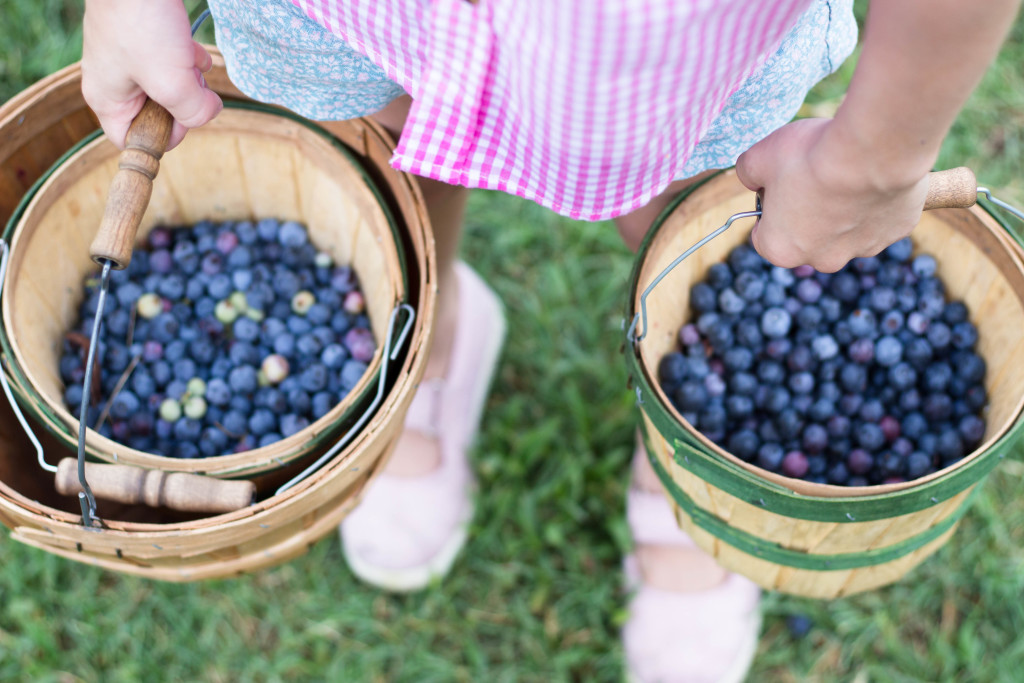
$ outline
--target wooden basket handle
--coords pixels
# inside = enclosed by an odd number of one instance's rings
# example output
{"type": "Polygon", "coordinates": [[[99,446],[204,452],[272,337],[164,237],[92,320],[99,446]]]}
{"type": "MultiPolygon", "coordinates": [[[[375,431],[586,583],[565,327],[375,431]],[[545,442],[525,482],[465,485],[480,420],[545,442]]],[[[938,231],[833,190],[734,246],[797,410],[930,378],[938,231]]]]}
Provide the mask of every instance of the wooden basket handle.
{"type": "Polygon", "coordinates": [[[929,173],[929,188],[925,203],[924,210],[940,208],[968,208],[976,204],[978,189],[976,177],[970,169],[965,167],[959,167],[942,171],[929,173]]]}
{"type": "Polygon", "coordinates": [[[153,182],[158,172],[161,158],[169,142],[174,118],[167,110],[152,99],[147,99],[141,110],[132,122],[126,135],[125,148],[119,158],[118,170],[112,181],[99,230],[90,247],[92,259],[102,265],[103,260],[109,260],[116,271],[129,266],[137,230],[151,198],[153,182]]]}
{"type": "MultiPolygon", "coordinates": [[[[254,502],[256,492],[255,483],[245,480],[223,480],[197,474],[152,470],[126,465],[85,463],[86,477],[95,496],[127,504],[145,504],[152,507],[164,507],[184,511],[217,513],[228,512],[249,506],[254,502]]],[[[76,495],[83,490],[78,479],[76,458],[64,458],[58,464],[56,476],[56,490],[63,495],[76,495]]]]}

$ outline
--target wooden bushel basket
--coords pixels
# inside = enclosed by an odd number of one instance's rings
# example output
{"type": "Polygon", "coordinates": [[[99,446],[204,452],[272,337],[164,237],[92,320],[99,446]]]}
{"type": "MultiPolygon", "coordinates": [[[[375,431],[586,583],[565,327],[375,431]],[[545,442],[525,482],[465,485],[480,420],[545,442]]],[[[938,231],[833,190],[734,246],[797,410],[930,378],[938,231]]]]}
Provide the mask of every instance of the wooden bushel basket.
{"type": "MultiPolygon", "coordinates": [[[[1024,276],[1019,247],[987,212],[976,206],[970,209],[943,209],[926,212],[912,235],[915,251],[935,255],[949,296],[964,300],[979,331],[979,352],[987,362],[986,387],[990,399],[984,443],[958,463],[918,480],[889,485],[846,487],[811,483],[768,472],[729,453],[704,437],[673,407],[657,381],[657,366],[663,355],[676,348],[678,330],[690,317],[688,299],[691,286],[704,278],[710,265],[724,260],[732,248],[748,240],[752,221],[739,222],[698,250],[664,279],[647,298],[649,330],[645,339],[625,351],[631,378],[638,391],[644,436],[651,463],[665,487],[681,527],[724,567],[746,576],[768,589],[815,598],[832,598],[881,587],[899,579],[949,540],[979,485],[1019,436],[1024,398],[1024,276]]],[[[678,255],[723,223],[731,215],[752,209],[753,197],[729,170],[692,189],[662,215],[641,247],[632,278],[627,321],[639,310],[642,290],[678,255]]]]}
{"type": "MultiPolygon", "coordinates": [[[[161,175],[188,193],[156,192],[143,231],[160,218],[184,222],[202,218],[272,215],[305,219],[315,242],[343,262],[352,260],[361,279],[379,346],[395,301],[407,301],[417,313],[403,351],[390,366],[387,393],[366,424],[340,452],[297,485],[235,512],[206,516],[98,501],[104,529],[83,528],[76,498],[59,496],[53,489],[53,475],[39,468],[32,448],[3,398],[0,407],[0,521],[12,529],[11,537],[52,553],[122,572],[176,581],[228,576],[276,564],[305,552],[312,543],[331,531],[357,502],[365,485],[382,466],[395,443],[429,351],[436,298],[436,269],[433,242],[420,193],[412,178],[388,167],[394,141],[369,119],[321,124],[331,135],[324,136],[287,114],[225,109],[226,116],[188,136],[192,139],[166,155],[161,175]],[[228,176],[259,157],[278,161],[281,174],[261,179],[250,172],[243,180],[228,176]],[[189,157],[188,144],[199,148],[192,160],[206,165],[173,171],[174,156],[189,157]],[[356,161],[348,171],[333,165],[339,142],[356,161]],[[354,230],[331,222],[347,217],[354,230]],[[198,191],[204,183],[221,194],[198,191]],[[394,225],[384,218],[390,211],[394,225]]],[[[107,145],[96,142],[75,153],[81,167],[55,175],[35,195],[39,210],[25,211],[26,220],[52,212],[77,224],[63,227],[59,244],[50,244],[50,259],[82,259],[66,269],[74,275],[36,273],[33,248],[14,247],[11,262],[32,277],[8,278],[12,307],[4,327],[11,345],[2,358],[7,375],[21,361],[39,384],[41,400],[32,413],[44,418],[60,414],[49,401],[58,397],[47,365],[65,308],[74,309],[88,258],[88,231],[94,229],[92,203],[103,203],[105,188],[88,175],[107,164],[107,145]],[[53,310],[42,315],[19,310],[19,296],[33,297],[53,310]],[[68,302],[36,289],[52,278],[68,288],[68,302]]],[[[0,108],[0,220],[7,221],[50,166],[98,127],[80,94],[80,67],[76,64],[36,84],[0,108]]],[[[318,421],[308,434],[275,454],[298,458],[318,452],[310,443],[326,447],[340,434],[318,421]]],[[[221,56],[212,48],[215,65],[206,82],[227,99],[243,102],[247,99],[229,83],[221,56]]],[[[218,466],[217,474],[253,473],[275,457],[269,453],[218,466]]],[[[48,461],[54,463],[68,448],[36,425],[48,461]]],[[[138,464],[161,467],[179,465],[174,459],[138,454],[138,464]]],[[[372,368],[353,394],[377,394],[372,368]]],[[[101,458],[108,446],[92,434],[90,453],[101,458]]],[[[118,446],[118,461],[126,462],[126,450],[118,446]]],[[[334,412],[334,423],[340,422],[343,405],[334,412]]],[[[28,382],[17,389],[28,396],[28,382]]]]}

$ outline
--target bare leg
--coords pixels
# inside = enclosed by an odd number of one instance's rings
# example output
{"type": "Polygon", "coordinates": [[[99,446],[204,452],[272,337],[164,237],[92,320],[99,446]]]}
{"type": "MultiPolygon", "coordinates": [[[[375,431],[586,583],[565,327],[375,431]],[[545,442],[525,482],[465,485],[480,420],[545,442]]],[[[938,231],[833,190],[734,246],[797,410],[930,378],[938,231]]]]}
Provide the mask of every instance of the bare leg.
{"type": "MultiPolygon", "coordinates": [[[[645,583],[654,587],[677,592],[700,591],[716,586],[725,578],[726,572],[709,556],[699,549],[668,546],[637,544],[635,552],[645,583]]],[[[663,193],[654,199],[646,206],[615,221],[623,240],[630,249],[636,251],[654,220],[683,189],[713,172],[708,172],[693,178],[675,182],[663,193]]],[[[643,491],[659,492],[663,490],[660,482],[646,458],[636,458],[632,464],[633,487],[643,491]]]]}
{"type": "MultiPolygon", "coordinates": [[[[451,352],[458,312],[458,293],[454,265],[461,237],[468,190],[464,187],[451,185],[420,177],[419,181],[434,234],[438,268],[438,309],[431,352],[424,375],[425,379],[445,376],[451,352]]],[[[389,474],[401,476],[416,476],[434,470],[440,462],[440,451],[436,440],[412,431],[407,431],[402,434],[385,471],[389,474]]],[[[395,100],[382,110],[372,117],[398,138],[412,102],[411,97],[405,95],[395,100]]]]}

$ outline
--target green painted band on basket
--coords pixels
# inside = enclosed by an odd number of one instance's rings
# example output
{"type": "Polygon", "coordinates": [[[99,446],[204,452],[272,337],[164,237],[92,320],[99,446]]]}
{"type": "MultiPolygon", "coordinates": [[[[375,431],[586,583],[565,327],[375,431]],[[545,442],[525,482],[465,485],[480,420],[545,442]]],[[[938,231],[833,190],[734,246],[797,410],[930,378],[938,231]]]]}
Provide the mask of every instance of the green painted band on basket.
{"type": "MultiPolygon", "coordinates": [[[[696,525],[725,543],[745,553],[776,564],[805,570],[822,571],[848,570],[880,565],[903,557],[925,546],[939,538],[956,524],[966,512],[980,490],[976,488],[953,513],[936,525],[917,535],[889,546],[859,552],[835,554],[815,554],[785,548],[775,543],[734,527],[700,507],[684,492],[675,483],[652,452],[648,444],[647,452],[649,460],[658,477],[675,502],[691,519],[696,525]]],[[[647,436],[644,431],[645,444],[647,436]]]]}
{"type": "MultiPolygon", "coordinates": [[[[396,246],[405,294],[397,303],[409,303],[409,279],[408,256],[403,245],[397,221],[376,183],[355,151],[322,127],[287,110],[258,103],[233,100],[225,97],[224,108],[254,111],[283,117],[298,123],[322,137],[341,153],[360,174],[384,214],[396,246]]],[[[0,362],[11,381],[10,388],[24,410],[54,436],[73,449],[78,447],[72,428],[66,433],[56,427],[65,423],[45,402],[36,399],[28,389],[28,381],[21,369],[13,360],[14,354],[6,331],[0,325],[0,362]]],[[[373,374],[362,393],[330,427],[314,434],[300,447],[313,451],[321,446],[334,441],[359,420],[372,404],[378,388],[380,369],[373,374]]],[[[101,129],[87,135],[62,154],[53,165],[34,182],[19,202],[7,223],[1,237],[10,246],[16,228],[29,204],[49,177],[75,154],[103,134],[101,129]]],[[[255,463],[250,467],[241,467],[219,476],[242,478],[264,474],[263,463],[255,463]],[[262,468],[257,472],[247,471],[257,467],[262,468]]],[[[392,363],[392,367],[400,367],[409,350],[407,345],[392,363]]],[[[389,392],[391,379],[384,390],[389,392]]]]}
{"type": "MultiPolygon", "coordinates": [[[[781,515],[812,521],[843,523],[885,519],[926,509],[953,497],[984,478],[1007,453],[1024,430],[1024,420],[1020,419],[991,447],[942,476],[920,485],[884,494],[841,498],[804,496],[757,475],[713,452],[674,416],[655,391],[641,362],[639,352],[627,339],[625,354],[628,373],[637,393],[639,407],[664,438],[676,447],[675,462],[709,483],[733,496],[781,515]]],[[[653,240],[669,215],[695,190],[712,178],[708,178],[684,191],[659,216],[643,241],[634,264],[626,310],[627,321],[633,318],[635,301],[641,288],[639,280],[642,266],[653,240]]],[[[998,216],[994,216],[1013,238],[1017,238],[998,216]]]]}

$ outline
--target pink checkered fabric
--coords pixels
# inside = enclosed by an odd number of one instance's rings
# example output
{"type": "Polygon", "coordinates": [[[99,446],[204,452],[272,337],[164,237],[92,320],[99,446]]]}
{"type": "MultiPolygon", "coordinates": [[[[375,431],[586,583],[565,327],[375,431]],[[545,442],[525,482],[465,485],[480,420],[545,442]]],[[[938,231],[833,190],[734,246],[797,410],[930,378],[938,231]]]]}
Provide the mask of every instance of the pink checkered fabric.
{"type": "Polygon", "coordinates": [[[692,150],[731,95],[775,49],[812,0],[482,0],[474,5],[466,0],[293,0],[306,14],[373,61],[415,99],[392,163],[398,169],[449,183],[514,193],[574,219],[603,220],[640,208],[679,177],[692,150]]]}

